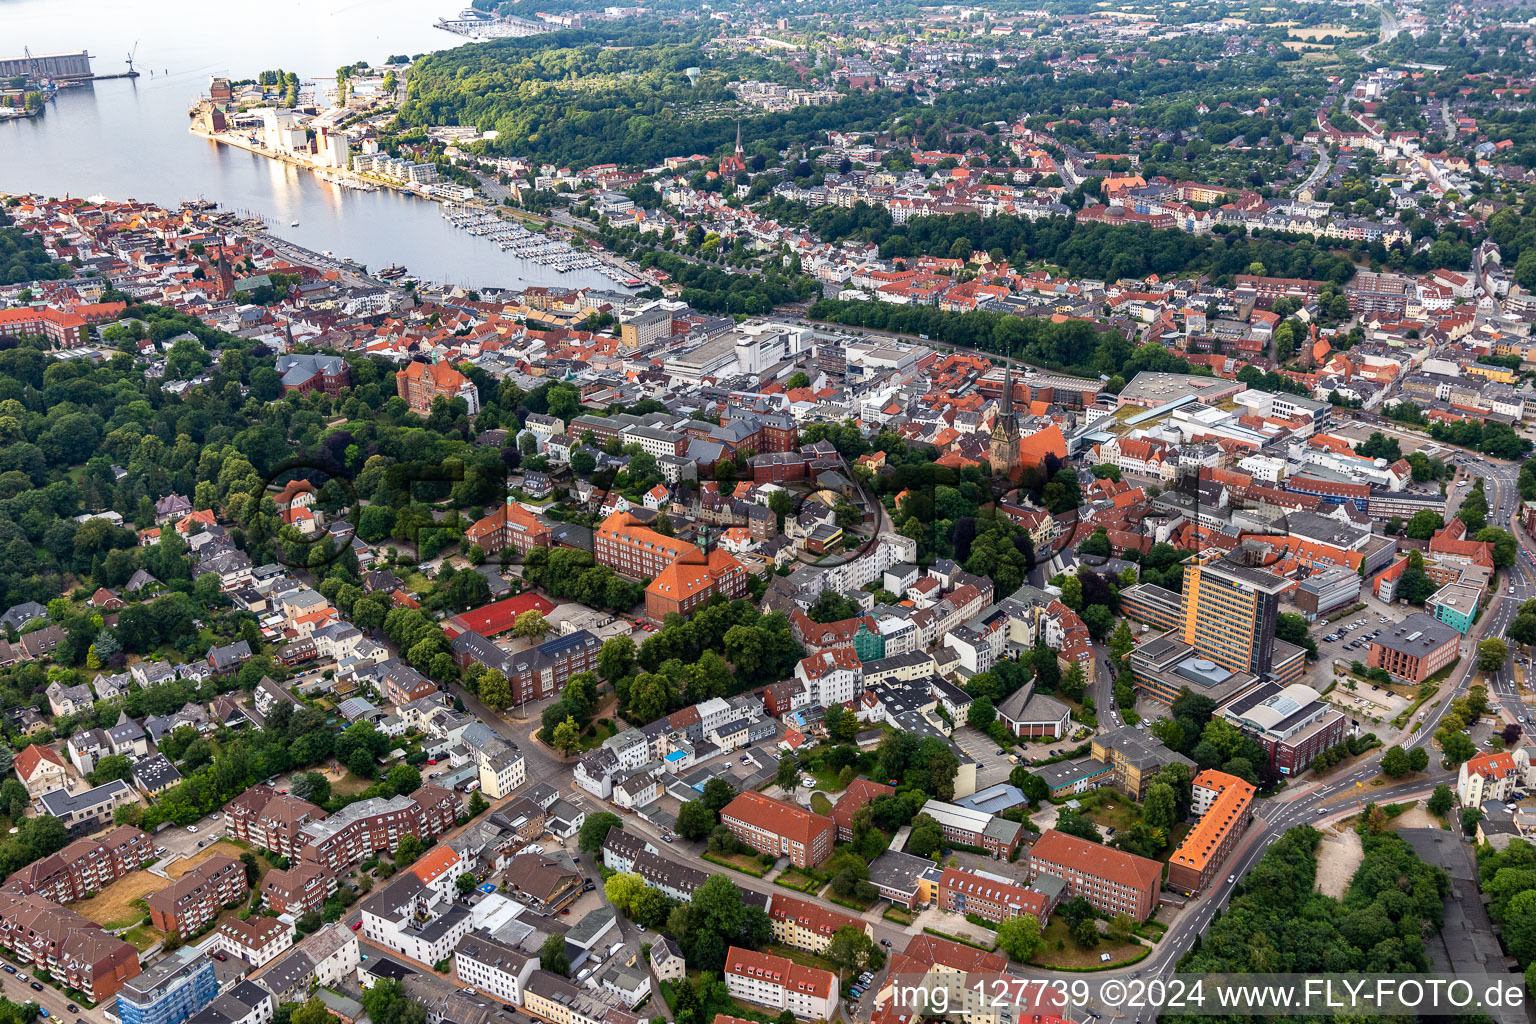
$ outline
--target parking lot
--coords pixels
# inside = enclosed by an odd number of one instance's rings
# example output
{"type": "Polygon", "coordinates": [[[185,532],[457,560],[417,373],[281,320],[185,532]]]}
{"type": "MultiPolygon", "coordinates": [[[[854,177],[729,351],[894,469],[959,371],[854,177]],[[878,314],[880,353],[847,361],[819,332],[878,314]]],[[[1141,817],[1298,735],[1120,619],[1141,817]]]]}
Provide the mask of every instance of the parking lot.
{"type": "Polygon", "coordinates": [[[977,778],[976,785],[978,790],[1007,780],[1014,766],[1006,754],[999,754],[997,745],[990,737],[969,728],[955,729],[951,738],[969,756],[977,762],[977,778]]]}
{"type": "Polygon", "coordinates": [[[1371,639],[1392,627],[1396,621],[1390,616],[1374,612],[1370,607],[1363,609],[1352,618],[1343,619],[1336,623],[1315,625],[1310,632],[1318,646],[1320,660],[1333,659],[1348,662],[1357,661],[1366,662],[1371,639]]]}

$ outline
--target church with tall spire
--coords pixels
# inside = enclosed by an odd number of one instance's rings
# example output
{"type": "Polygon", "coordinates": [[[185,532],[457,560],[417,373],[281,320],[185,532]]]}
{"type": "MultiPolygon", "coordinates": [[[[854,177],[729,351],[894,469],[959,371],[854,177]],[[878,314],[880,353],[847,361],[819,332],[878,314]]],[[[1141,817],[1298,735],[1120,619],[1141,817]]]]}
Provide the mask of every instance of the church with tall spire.
{"type": "Polygon", "coordinates": [[[1005,362],[1005,371],[999,412],[993,428],[990,445],[989,460],[993,475],[1013,479],[1018,472],[1021,452],[1021,436],[1017,416],[1013,408],[1013,387],[1011,379],[1011,364],[1005,362]]]}
{"type": "Polygon", "coordinates": [[[732,155],[722,159],[719,166],[718,172],[721,178],[729,177],[733,178],[736,174],[747,170],[742,141],[741,126],[738,121],[735,147],[732,155]]]}

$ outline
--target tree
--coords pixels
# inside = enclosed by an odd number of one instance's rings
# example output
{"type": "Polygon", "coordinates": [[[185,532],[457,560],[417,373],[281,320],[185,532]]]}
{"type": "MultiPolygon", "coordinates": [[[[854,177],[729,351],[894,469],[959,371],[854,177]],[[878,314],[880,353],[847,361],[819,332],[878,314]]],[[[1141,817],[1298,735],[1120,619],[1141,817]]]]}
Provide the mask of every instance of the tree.
{"type": "Polygon", "coordinates": [[[824,954],[825,958],[845,973],[854,974],[878,966],[874,960],[881,958],[879,948],[862,928],[852,925],[845,925],[836,930],[824,954]]]}
{"type": "Polygon", "coordinates": [[[539,641],[554,628],[546,620],[543,614],[535,609],[531,609],[518,615],[514,621],[513,630],[514,635],[534,641],[539,641]]]}
{"type": "Polygon", "coordinates": [[[1465,807],[1461,813],[1461,821],[1464,832],[1469,835],[1474,834],[1483,815],[1481,808],[1475,807],[1465,807]]]}
{"type": "Polygon", "coordinates": [[[1040,950],[1043,944],[1039,920],[1032,914],[1024,913],[1007,919],[1000,923],[997,929],[998,946],[1013,960],[1023,962],[1027,961],[1040,950]]]}
{"type": "Polygon", "coordinates": [[[481,677],[478,694],[480,700],[488,707],[498,710],[508,707],[512,701],[512,694],[509,682],[498,672],[493,672],[481,677]]]}
{"type": "Polygon", "coordinates": [[[1399,778],[1409,773],[1411,769],[1408,753],[1399,745],[1393,745],[1384,752],[1381,763],[1381,771],[1390,778],[1399,778]]]}
{"type": "Polygon", "coordinates": [[[604,811],[588,816],[585,820],[578,834],[578,846],[581,851],[594,855],[599,854],[611,828],[622,827],[621,819],[614,813],[604,811]]]}
{"type": "Polygon", "coordinates": [[[634,664],[636,651],[634,641],[627,635],[620,635],[605,641],[600,651],[598,659],[598,670],[604,679],[614,681],[628,675],[634,664]]]}
{"type": "Polygon", "coordinates": [[[609,902],[618,910],[627,915],[631,914],[635,905],[646,886],[640,875],[633,873],[617,873],[610,876],[604,884],[604,892],[609,902]]]}
{"type": "Polygon", "coordinates": [[[540,947],[539,956],[539,964],[541,968],[562,976],[569,975],[569,961],[565,951],[565,937],[560,934],[551,934],[544,941],[540,947]]]}
{"type": "Polygon", "coordinates": [[[1427,809],[1431,814],[1444,815],[1452,808],[1454,801],[1453,791],[1447,784],[1440,784],[1435,787],[1434,791],[1427,804],[1427,809]]]}
{"type": "Polygon", "coordinates": [[[290,1024],[325,1024],[332,1019],[329,1009],[317,997],[311,997],[306,1002],[292,1010],[290,1016],[290,1024]]]}
{"type": "Polygon", "coordinates": [[[696,841],[706,838],[713,829],[717,820],[713,811],[700,800],[693,800],[683,803],[679,809],[675,828],[678,834],[687,840],[696,841]]]}
{"type": "Polygon", "coordinates": [[[400,839],[394,854],[393,859],[397,867],[403,868],[414,862],[426,848],[423,843],[414,833],[408,833],[400,839]]]}
{"type": "Polygon", "coordinates": [[[1427,750],[1422,747],[1416,747],[1409,751],[1409,767],[1412,772],[1422,772],[1428,769],[1429,761],[1429,755],[1427,750]]]}
{"type": "Polygon", "coordinates": [[[1441,749],[1445,757],[1454,767],[1472,758],[1476,751],[1471,739],[1458,730],[1440,737],[1441,749]]]}
{"type": "Polygon", "coordinates": [[[468,872],[464,872],[459,875],[455,881],[455,886],[458,892],[462,895],[466,895],[475,889],[477,882],[476,876],[468,872]]]}
{"type": "Polygon", "coordinates": [[[787,752],[779,759],[775,780],[780,789],[788,793],[795,789],[799,765],[793,754],[787,752]]]}
{"type": "Polygon", "coordinates": [[[1500,671],[1508,659],[1509,654],[1506,642],[1496,637],[1480,640],[1477,650],[1477,664],[1480,671],[1491,674],[1500,671]]]}
{"type": "Polygon", "coordinates": [[[978,697],[972,701],[968,714],[967,724],[972,728],[984,732],[996,721],[997,716],[996,709],[992,701],[985,697],[978,697]]]}
{"type": "Polygon", "coordinates": [[[408,795],[420,787],[422,780],[419,770],[406,764],[392,766],[386,777],[387,782],[397,795],[408,795]]]}
{"type": "Polygon", "coordinates": [[[907,852],[919,857],[931,857],[942,849],[944,840],[942,828],[938,822],[928,815],[918,814],[912,821],[907,843],[907,852]]]}
{"type": "Polygon", "coordinates": [[[131,777],[132,763],[125,755],[114,755],[105,756],[99,759],[89,776],[89,780],[93,786],[99,786],[115,780],[127,780],[131,777]]]}
{"type": "Polygon", "coordinates": [[[569,715],[564,720],[556,726],[551,737],[551,745],[558,751],[568,756],[580,749],[580,730],[575,718],[569,715]]]}

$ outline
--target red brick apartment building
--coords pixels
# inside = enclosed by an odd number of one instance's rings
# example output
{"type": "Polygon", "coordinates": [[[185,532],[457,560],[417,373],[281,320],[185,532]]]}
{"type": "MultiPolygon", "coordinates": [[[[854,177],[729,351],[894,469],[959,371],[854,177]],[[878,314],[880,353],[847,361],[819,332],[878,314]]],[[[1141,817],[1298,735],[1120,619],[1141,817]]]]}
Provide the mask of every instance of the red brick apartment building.
{"type": "Polygon", "coordinates": [[[999,922],[1028,913],[1037,918],[1043,926],[1055,907],[1049,896],[1028,887],[948,866],[941,876],[938,894],[938,904],[942,909],[959,914],[974,914],[993,922],[999,922]]]}
{"type": "Polygon", "coordinates": [[[302,844],[300,833],[305,824],[325,818],[325,811],[316,805],[289,795],[278,794],[269,786],[261,784],[250,788],[233,799],[226,807],[231,832],[234,837],[292,859],[302,844]]]}
{"type": "Polygon", "coordinates": [[[152,926],[168,934],[175,933],[185,940],[215,918],[224,905],[243,899],[249,891],[244,865],[236,859],[216,854],[167,887],[147,895],[144,900],[150,910],[152,926]]]}
{"type": "Polygon", "coordinates": [[[268,905],[280,912],[301,916],[308,911],[319,909],[324,902],[338,887],[337,875],[327,866],[311,861],[300,860],[288,870],[270,870],[263,881],[262,896],[268,905]]]}
{"type": "Polygon", "coordinates": [[[424,842],[434,839],[453,827],[462,803],[453,792],[431,784],[424,784],[409,796],[398,796],[388,799],[372,798],[349,805],[331,817],[308,823],[302,830],[299,858],[326,865],[336,872],[377,852],[395,849],[404,835],[412,833],[424,842]]]}
{"type": "Polygon", "coordinates": [[[1064,881],[1068,900],[1081,895],[1098,910],[1110,916],[1125,913],[1144,921],[1157,906],[1163,866],[1159,862],[1126,853],[1052,829],[1046,831],[1029,852],[1029,877],[1031,882],[1045,874],[1064,881]]]}
{"type": "Polygon", "coordinates": [[[132,945],[105,932],[100,926],[78,914],[34,894],[27,895],[0,890],[0,945],[12,951],[18,960],[48,973],[57,981],[84,994],[93,1001],[99,1002],[113,995],[128,981],[140,973],[138,952],[132,945]]]}
{"type": "Polygon", "coordinates": [[[773,856],[788,856],[795,866],[805,868],[817,866],[832,854],[838,827],[832,818],[805,810],[798,806],[749,791],[740,794],[722,810],[721,820],[738,840],[758,851],[773,856]]]}
{"type": "Polygon", "coordinates": [[[75,313],[46,308],[23,307],[0,310],[0,335],[24,336],[42,336],[56,347],[63,348],[83,346],[89,342],[89,325],[84,318],[75,313]]]}
{"type": "Polygon", "coordinates": [[[550,547],[552,531],[535,516],[508,498],[507,502],[472,525],[464,532],[470,542],[478,545],[489,555],[510,547],[521,555],[535,547],[550,547]]]}
{"type": "Polygon", "coordinates": [[[62,850],[13,873],[6,881],[6,890],[23,894],[36,894],[55,903],[66,904],[99,892],[112,882],[154,859],[154,844],[148,835],[138,828],[123,825],[97,840],[82,838],[71,843],[62,850]]]}
{"type": "Polygon", "coordinates": [[[1252,803],[1256,790],[1254,786],[1239,778],[1223,772],[1207,769],[1197,775],[1192,784],[1193,808],[1201,817],[1169,859],[1168,884],[1191,894],[1203,891],[1217,876],[1222,864],[1238,843],[1252,819],[1252,803]]]}
{"type": "Polygon", "coordinates": [[[862,932],[869,933],[869,925],[860,918],[823,907],[803,899],[776,893],[771,896],[767,912],[773,927],[775,939],[783,945],[815,952],[824,952],[837,931],[844,927],[852,926],[862,932]]]}
{"type": "Polygon", "coordinates": [[[860,777],[853,780],[845,790],[833,807],[831,815],[838,827],[838,842],[851,842],[853,837],[852,830],[852,819],[857,810],[871,803],[877,796],[895,794],[894,787],[860,777]]]}

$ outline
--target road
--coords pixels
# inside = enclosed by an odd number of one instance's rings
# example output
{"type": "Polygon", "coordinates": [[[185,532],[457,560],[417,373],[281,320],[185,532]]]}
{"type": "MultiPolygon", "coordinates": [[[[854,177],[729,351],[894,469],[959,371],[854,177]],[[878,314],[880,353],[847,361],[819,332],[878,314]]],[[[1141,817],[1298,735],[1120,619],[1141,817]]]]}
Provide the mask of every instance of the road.
{"type": "Polygon", "coordinates": [[[1318,162],[1305,180],[1296,188],[1295,192],[1298,196],[1303,192],[1313,188],[1328,172],[1331,166],[1331,160],[1327,148],[1321,145],[1317,147],[1318,162]]]}

